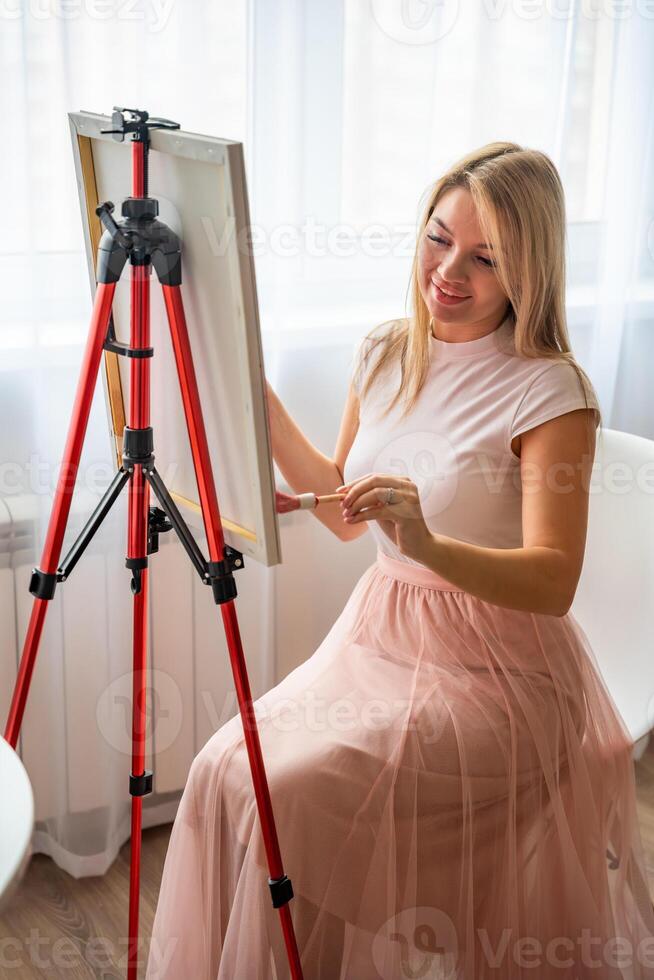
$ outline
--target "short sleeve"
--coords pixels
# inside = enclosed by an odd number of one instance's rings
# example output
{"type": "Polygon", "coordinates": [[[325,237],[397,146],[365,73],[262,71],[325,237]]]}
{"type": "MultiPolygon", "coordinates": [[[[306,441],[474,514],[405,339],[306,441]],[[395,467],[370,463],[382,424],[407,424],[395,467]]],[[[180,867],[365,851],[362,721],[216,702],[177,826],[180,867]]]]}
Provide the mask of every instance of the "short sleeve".
{"type": "Polygon", "coordinates": [[[596,429],[600,422],[599,403],[592,387],[587,392],[587,404],[581,382],[573,366],[565,361],[556,361],[537,374],[528,384],[521,396],[513,417],[510,429],[510,440],[531,428],[551,419],[577,409],[589,407],[595,409],[596,429]]]}

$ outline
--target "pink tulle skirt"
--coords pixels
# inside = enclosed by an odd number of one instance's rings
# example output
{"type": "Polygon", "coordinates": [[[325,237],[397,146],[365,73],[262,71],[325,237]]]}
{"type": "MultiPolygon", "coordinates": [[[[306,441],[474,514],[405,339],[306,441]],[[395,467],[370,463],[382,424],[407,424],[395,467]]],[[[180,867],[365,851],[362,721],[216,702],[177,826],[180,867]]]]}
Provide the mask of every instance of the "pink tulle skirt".
{"type": "MultiPolygon", "coordinates": [[[[640,980],[654,976],[654,920],[637,817],[631,740],[600,675],[586,635],[571,614],[559,617],[502,608],[464,592],[423,566],[414,566],[377,553],[377,560],[359,578],[343,610],[314,654],[254,704],[284,867],[295,893],[290,905],[305,980],[486,980],[586,980],[640,980]]],[[[272,907],[264,846],[239,714],[215,732],[193,761],[168,847],[149,956],[146,980],[288,980],[290,973],[278,911],[272,907]]]]}

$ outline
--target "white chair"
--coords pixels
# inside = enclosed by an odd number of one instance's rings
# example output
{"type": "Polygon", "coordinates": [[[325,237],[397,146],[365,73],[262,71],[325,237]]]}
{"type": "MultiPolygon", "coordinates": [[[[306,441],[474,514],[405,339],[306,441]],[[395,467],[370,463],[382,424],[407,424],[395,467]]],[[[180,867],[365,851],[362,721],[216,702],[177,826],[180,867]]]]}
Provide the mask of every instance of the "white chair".
{"type": "Polygon", "coordinates": [[[634,758],[638,758],[646,747],[650,731],[654,726],[654,441],[639,436],[603,428],[597,447],[590,489],[588,532],[584,564],[571,611],[588,637],[604,680],[634,742],[634,758]]]}
{"type": "Polygon", "coordinates": [[[23,875],[31,858],[31,845],[34,822],[34,800],[30,782],[21,760],[12,747],[0,735],[0,798],[3,802],[0,812],[0,910],[8,903],[23,875]]]}

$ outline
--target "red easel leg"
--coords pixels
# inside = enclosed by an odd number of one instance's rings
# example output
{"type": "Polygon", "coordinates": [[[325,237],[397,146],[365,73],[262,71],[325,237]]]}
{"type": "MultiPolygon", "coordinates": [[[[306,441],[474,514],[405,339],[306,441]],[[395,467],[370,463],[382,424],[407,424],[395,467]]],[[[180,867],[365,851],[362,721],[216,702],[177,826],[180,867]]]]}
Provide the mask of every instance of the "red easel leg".
{"type": "MultiPolygon", "coordinates": [[[[148,641],[147,616],[148,568],[143,567],[134,573],[134,582],[140,581],[140,589],[134,592],[133,619],[132,773],[133,777],[144,777],[145,769],[147,645],[148,641]]],[[[141,840],[143,796],[132,794],[129,923],[129,938],[127,980],[137,980],[141,840]]],[[[149,512],[149,485],[144,477],[143,466],[134,466],[129,488],[128,519],[128,558],[146,562],[149,512]]],[[[138,348],[148,347],[150,343],[150,265],[131,266],[131,346],[138,348]]],[[[129,425],[130,429],[145,429],[150,426],[150,358],[132,358],[130,368],[130,402],[129,425]]]]}
{"type": "MultiPolygon", "coordinates": [[[[133,666],[132,773],[141,775],[145,771],[146,705],[147,614],[148,570],[144,569],[141,574],[141,591],[134,596],[133,637],[133,666]]],[[[127,980],[136,980],[138,971],[140,870],[142,827],[142,796],[132,796],[130,858],[129,936],[127,980]]],[[[149,489],[146,483],[143,494],[148,497],[149,489]]]]}
{"type": "MultiPolygon", "coordinates": [[[[167,313],[200,498],[205,529],[211,561],[219,561],[223,558],[224,538],[209,453],[180,288],[163,284],[162,288],[167,313]]],[[[263,762],[256,720],[244,658],[235,606],[233,599],[220,605],[253,780],[255,795],[271,879],[281,879],[284,874],[267,779],[263,762]]],[[[302,971],[288,901],[278,908],[293,980],[302,980],[302,971]]]]}
{"type": "MultiPolygon", "coordinates": [[[[116,284],[98,284],[95,296],[90,326],[76,393],[74,405],[46,537],[39,568],[41,572],[51,576],[56,574],[94,392],[116,284]]],[[[49,599],[35,597],[33,605],[4,736],[7,742],[15,749],[17,743],[40,639],[46,615],[49,599]]]]}

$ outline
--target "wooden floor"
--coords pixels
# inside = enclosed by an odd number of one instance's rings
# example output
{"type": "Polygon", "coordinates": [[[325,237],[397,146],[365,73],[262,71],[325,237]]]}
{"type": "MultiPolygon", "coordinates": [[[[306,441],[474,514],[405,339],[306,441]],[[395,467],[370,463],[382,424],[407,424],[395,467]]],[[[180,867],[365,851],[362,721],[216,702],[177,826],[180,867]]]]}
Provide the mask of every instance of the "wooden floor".
{"type": "MultiPolygon", "coordinates": [[[[129,885],[129,844],[126,844],[106,876],[76,880],[60,870],[49,858],[39,854],[33,857],[25,876],[0,922],[0,980],[89,980],[124,980],[127,946],[126,933],[129,885]]],[[[140,929],[141,942],[139,978],[144,976],[147,949],[171,825],[145,830],[143,837],[141,880],[140,929]]],[[[636,765],[638,808],[652,896],[654,900],[654,738],[646,753],[636,765]]]]}
{"type": "MultiPolygon", "coordinates": [[[[106,875],[76,879],[64,872],[47,856],[39,854],[33,856],[23,880],[0,919],[0,980],[88,980],[123,980],[126,976],[130,846],[128,841],[106,875]],[[7,937],[12,937],[13,943],[7,947],[7,937]]],[[[141,875],[139,978],[144,977],[147,952],[164,860],[172,823],[143,831],[141,875]]]]}

